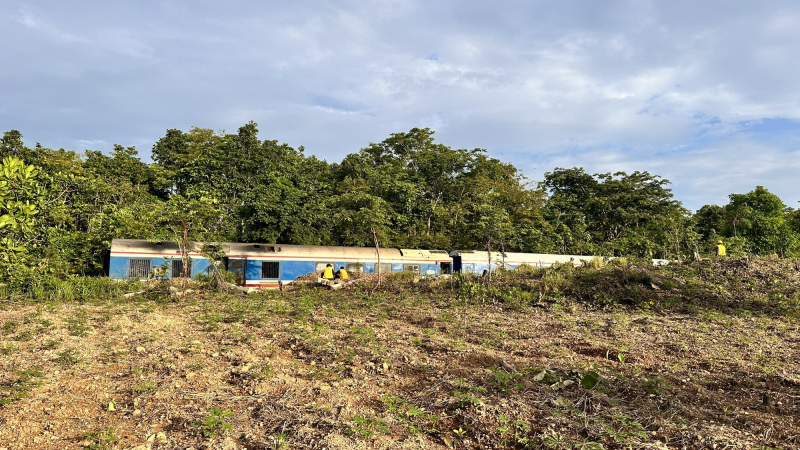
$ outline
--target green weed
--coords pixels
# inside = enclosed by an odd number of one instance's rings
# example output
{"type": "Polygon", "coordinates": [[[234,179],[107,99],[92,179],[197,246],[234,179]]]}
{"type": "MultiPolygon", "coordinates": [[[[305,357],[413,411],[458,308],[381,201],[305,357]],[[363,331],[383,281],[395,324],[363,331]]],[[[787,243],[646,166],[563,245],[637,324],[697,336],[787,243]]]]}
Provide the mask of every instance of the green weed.
{"type": "Polygon", "coordinates": [[[232,416],[232,412],[229,410],[223,410],[220,408],[215,407],[210,409],[207,416],[201,421],[193,421],[192,426],[199,428],[202,435],[208,438],[214,438],[219,434],[232,430],[232,425],[226,421],[226,420],[232,416]]]}
{"type": "Polygon", "coordinates": [[[141,383],[134,385],[132,388],[134,395],[142,395],[149,392],[154,391],[158,389],[158,385],[152,381],[146,380],[141,383]]]}
{"type": "Polygon", "coordinates": [[[65,351],[57,353],[57,357],[55,362],[63,366],[71,366],[76,364],[81,361],[80,354],[77,350],[73,349],[66,349],[65,351]]]}
{"type": "Polygon", "coordinates": [[[91,432],[83,433],[82,436],[86,439],[86,443],[84,443],[84,449],[91,450],[103,450],[108,448],[109,444],[112,444],[118,440],[114,428],[109,427],[105,429],[91,432]]]}
{"type": "Polygon", "coordinates": [[[15,344],[9,342],[4,345],[4,346],[0,347],[0,354],[7,356],[17,352],[18,348],[15,344]]]}
{"type": "Polygon", "coordinates": [[[28,392],[35,386],[39,386],[43,383],[37,379],[45,377],[41,371],[34,367],[34,368],[16,372],[17,380],[5,385],[0,385],[0,406],[9,404],[21,399],[29,396],[28,392]]]}
{"type": "Polygon", "coordinates": [[[92,328],[86,325],[87,322],[84,316],[79,315],[74,317],[68,318],[64,321],[67,323],[67,329],[70,335],[80,337],[84,337],[88,335],[91,329],[92,328]]]}
{"type": "Polygon", "coordinates": [[[353,424],[348,431],[350,434],[359,436],[365,438],[370,438],[374,437],[376,432],[385,433],[389,431],[385,421],[380,418],[368,418],[363,415],[358,415],[351,418],[350,420],[353,424]]]}

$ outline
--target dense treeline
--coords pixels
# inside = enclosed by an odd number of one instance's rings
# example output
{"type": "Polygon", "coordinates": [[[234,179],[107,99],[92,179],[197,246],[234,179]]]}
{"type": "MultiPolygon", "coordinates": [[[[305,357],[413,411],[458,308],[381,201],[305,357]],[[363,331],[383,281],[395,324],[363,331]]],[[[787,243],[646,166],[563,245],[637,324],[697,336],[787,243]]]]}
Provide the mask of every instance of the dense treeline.
{"type": "Polygon", "coordinates": [[[711,251],[716,240],[723,237],[732,254],[752,253],[791,256],[797,254],[800,214],[761,186],[745,194],[731,194],[727,206],[706,205],[693,215],[674,199],[667,180],[647,172],[590,174],[579,168],[552,170],[541,183],[531,183],[512,165],[487,156],[483,149],[454,149],[434,141],[431,129],[415,129],[393,135],[345,157],[341,163],[328,163],[277,141],[259,140],[256,123],[249,122],[233,134],[216,133],[208,129],[170,130],[152,147],[152,164],[141,161],[135,148],[116,145],[110,156],[97,151],[77,152],[25,146],[18,130],[4,132],[0,147],[0,276],[21,287],[36,277],[102,273],[102,252],[108,249],[112,238],[273,242],[312,245],[380,246],[410,248],[464,249],[678,258],[711,251]]]}

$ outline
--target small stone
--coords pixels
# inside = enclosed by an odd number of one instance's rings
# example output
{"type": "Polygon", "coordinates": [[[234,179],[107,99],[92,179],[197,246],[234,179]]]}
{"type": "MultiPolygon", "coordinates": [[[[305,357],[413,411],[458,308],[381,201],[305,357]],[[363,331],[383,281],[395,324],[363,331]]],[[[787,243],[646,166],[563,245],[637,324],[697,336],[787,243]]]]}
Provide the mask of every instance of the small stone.
{"type": "Polygon", "coordinates": [[[162,444],[166,444],[167,442],[167,438],[164,432],[160,432],[156,434],[156,438],[155,439],[156,443],[162,444]]]}
{"type": "Polygon", "coordinates": [[[237,446],[235,441],[230,437],[226,437],[219,448],[221,450],[237,450],[237,446]]]}
{"type": "Polygon", "coordinates": [[[137,353],[141,353],[145,351],[145,348],[140,346],[139,347],[135,347],[137,348],[135,349],[137,353]]]}
{"type": "Polygon", "coordinates": [[[192,372],[188,372],[189,373],[186,373],[185,377],[187,378],[185,379],[190,379],[194,377],[196,375],[192,372]]]}
{"type": "Polygon", "coordinates": [[[320,390],[323,391],[327,391],[331,389],[331,386],[327,385],[322,385],[321,387],[320,385],[320,390]]]}
{"type": "Polygon", "coordinates": [[[140,416],[142,413],[143,412],[139,409],[135,409],[133,412],[133,416],[140,416]]]}
{"type": "Polygon", "coordinates": [[[219,355],[219,353],[215,352],[210,356],[217,358],[216,357],[220,356],[219,355]]]}

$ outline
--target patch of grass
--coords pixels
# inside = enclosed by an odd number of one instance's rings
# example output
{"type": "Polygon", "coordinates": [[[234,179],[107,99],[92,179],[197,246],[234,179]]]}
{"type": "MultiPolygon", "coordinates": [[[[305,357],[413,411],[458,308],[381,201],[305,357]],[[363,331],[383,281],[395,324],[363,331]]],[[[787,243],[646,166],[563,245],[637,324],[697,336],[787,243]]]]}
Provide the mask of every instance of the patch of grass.
{"type": "Polygon", "coordinates": [[[645,380],[642,386],[648,394],[659,395],[663,394],[667,390],[671,389],[671,386],[665,381],[654,375],[646,375],[645,380]]]}
{"type": "Polygon", "coordinates": [[[516,372],[508,372],[503,369],[496,367],[491,367],[488,369],[493,372],[494,376],[489,381],[500,393],[505,395],[508,394],[511,389],[524,387],[525,386],[521,383],[514,382],[515,379],[520,378],[523,374],[516,372]]]}
{"type": "Polygon", "coordinates": [[[378,418],[369,418],[364,415],[358,415],[350,418],[350,420],[353,424],[348,431],[350,435],[355,435],[364,438],[373,438],[376,432],[384,433],[388,433],[388,428],[384,419],[378,418]]]}
{"type": "Polygon", "coordinates": [[[40,347],[40,349],[45,350],[52,350],[57,348],[61,345],[61,341],[52,339],[44,342],[40,347]]]}
{"type": "Polygon", "coordinates": [[[45,319],[40,322],[39,325],[36,330],[37,333],[42,334],[46,332],[55,325],[50,321],[45,319]]]}
{"type": "Polygon", "coordinates": [[[199,372],[203,370],[206,366],[202,361],[195,361],[187,365],[187,370],[188,369],[193,372],[199,372]]]}
{"type": "Polygon", "coordinates": [[[17,352],[18,348],[15,344],[9,342],[4,345],[4,346],[0,347],[0,354],[7,356],[17,352]]]}
{"type": "Polygon", "coordinates": [[[44,377],[43,373],[36,367],[30,369],[14,372],[17,376],[16,380],[6,385],[0,385],[0,405],[8,405],[18,400],[29,396],[28,392],[35,386],[39,386],[43,383],[38,379],[44,377]]]}
{"type": "Polygon", "coordinates": [[[66,349],[65,351],[57,353],[57,357],[55,362],[65,367],[75,365],[81,361],[80,354],[77,350],[73,349],[66,349]]]}
{"type": "Polygon", "coordinates": [[[482,405],[483,401],[478,397],[468,392],[459,390],[455,390],[451,393],[456,400],[453,402],[452,407],[454,409],[459,409],[471,407],[478,407],[482,405]]]}
{"type": "Polygon", "coordinates": [[[88,335],[91,329],[92,328],[86,325],[87,322],[85,317],[81,315],[76,316],[72,317],[65,320],[67,327],[66,327],[70,335],[80,337],[84,337],[88,335]]]}
{"type": "Polygon", "coordinates": [[[15,340],[22,342],[27,342],[32,340],[34,336],[33,331],[29,330],[26,330],[19,332],[16,337],[15,340]]]}
{"type": "Polygon", "coordinates": [[[222,316],[218,313],[213,313],[202,316],[199,320],[204,323],[204,331],[209,332],[214,332],[219,331],[222,320],[222,316]]]}
{"type": "Polygon", "coordinates": [[[11,321],[8,321],[3,324],[2,328],[3,334],[8,335],[12,334],[17,331],[18,325],[16,322],[11,321]]]}
{"type": "Polygon", "coordinates": [[[103,450],[107,449],[109,445],[117,441],[117,437],[115,433],[115,429],[111,427],[105,429],[91,432],[83,433],[82,437],[86,439],[85,443],[83,444],[83,448],[89,450],[103,450]]]}
{"type": "Polygon", "coordinates": [[[392,394],[387,394],[380,398],[386,406],[389,412],[394,414],[397,419],[403,423],[411,434],[417,434],[421,432],[428,433],[437,433],[440,431],[433,427],[441,419],[435,414],[428,414],[421,408],[413,404],[409,403],[400,397],[392,394]]]}
{"type": "Polygon", "coordinates": [[[253,365],[248,372],[251,377],[257,379],[269,379],[275,372],[268,363],[265,363],[253,365]]]}
{"type": "Polygon", "coordinates": [[[226,420],[232,416],[232,412],[229,410],[223,410],[215,407],[210,409],[207,416],[201,421],[193,421],[192,426],[199,428],[202,435],[208,438],[214,438],[219,434],[232,430],[232,425],[226,421],[226,420]]]}
{"type": "Polygon", "coordinates": [[[158,385],[150,380],[146,380],[141,383],[134,385],[132,388],[134,395],[139,396],[158,389],[158,385]]]}
{"type": "Polygon", "coordinates": [[[118,349],[114,348],[111,344],[105,344],[105,351],[103,355],[104,360],[111,362],[117,362],[123,355],[127,354],[127,350],[118,349]]]}

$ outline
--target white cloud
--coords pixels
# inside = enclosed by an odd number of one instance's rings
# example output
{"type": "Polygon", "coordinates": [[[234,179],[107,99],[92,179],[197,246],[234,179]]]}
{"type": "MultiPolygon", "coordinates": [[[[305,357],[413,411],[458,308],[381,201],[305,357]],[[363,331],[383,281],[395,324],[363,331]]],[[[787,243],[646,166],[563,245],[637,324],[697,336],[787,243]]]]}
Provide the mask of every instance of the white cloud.
{"type": "Polygon", "coordinates": [[[672,180],[678,197],[693,205],[724,201],[728,193],[748,191],[758,184],[791,196],[800,130],[791,128],[755,133],[749,124],[771,119],[800,120],[800,7],[794,1],[780,0],[768,3],[613,1],[508,1],[500,4],[474,1],[308,1],[269,5],[243,0],[224,5],[209,0],[186,4],[149,1],[126,4],[90,1],[77,8],[62,3],[36,4],[13,0],[0,7],[0,49],[15,64],[0,68],[0,125],[20,129],[29,139],[57,148],[80,140],[139,145],[143,153],[169,128],[187,129],[193,125],[233,131],[250,119],[259,122],[263,138],[278,139],[333,161],[387,135],[416,126],[434,127],[441,142],[456,147],[483,147],[522,168],[532,179],[557,166],[585,166],[588,172],[649,170],[672,180]],[[730,161],[725,170],[715,170],[714,161],[730,161]]]}

